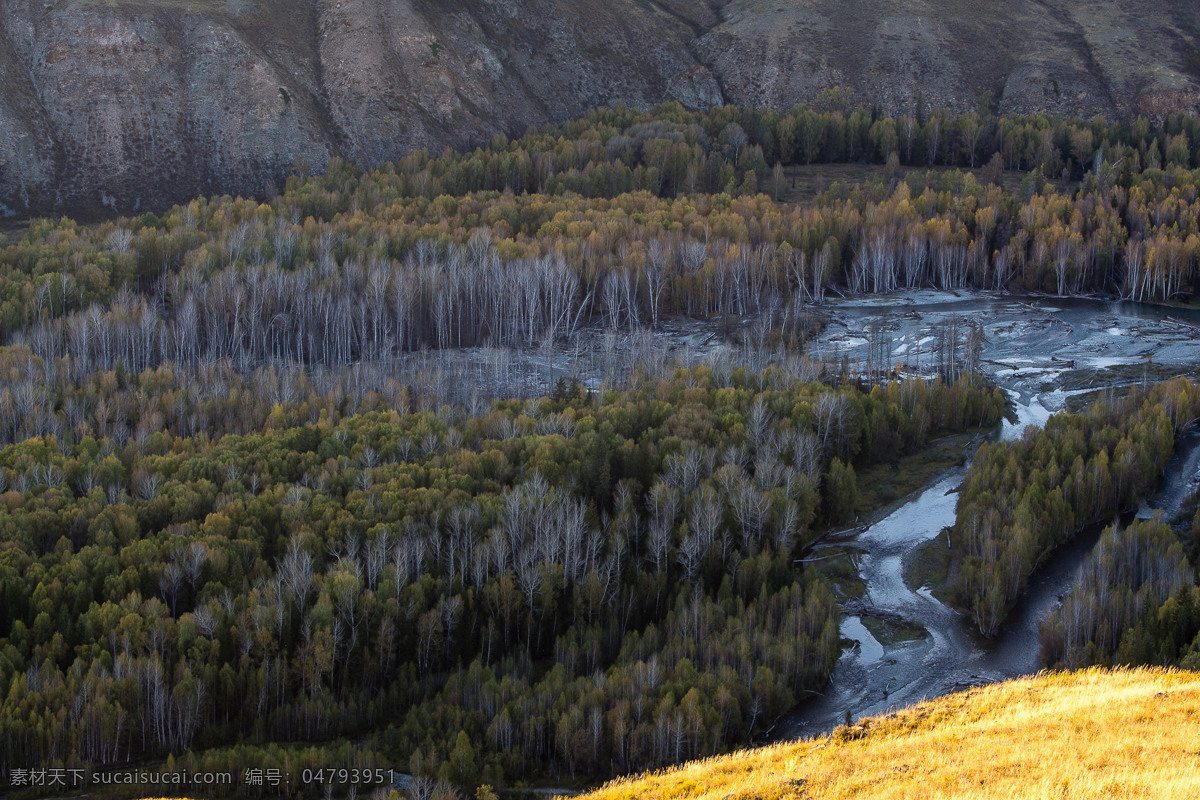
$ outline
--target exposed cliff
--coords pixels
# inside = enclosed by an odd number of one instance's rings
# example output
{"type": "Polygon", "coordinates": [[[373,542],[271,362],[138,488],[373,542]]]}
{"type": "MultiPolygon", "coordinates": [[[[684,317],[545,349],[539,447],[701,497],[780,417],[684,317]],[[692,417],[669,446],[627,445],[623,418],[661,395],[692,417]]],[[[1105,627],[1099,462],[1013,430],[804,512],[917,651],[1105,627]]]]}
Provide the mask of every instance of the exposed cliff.
{"type": "Polygon", "coordinates": [[[743,0],[691,3],[675,0],[446,0],[8,0],[0,5],[0,210],[111,207],[127,211],[203,192],[261,192],[265,182],[297,164],[318,168],[334,155],[374,164],[416,147],[470,146],[494,134],[573,117],[618,100],[640,108],[673,99],[698,109],[725,102],[787,107],[838,84],[890,109],[912,109],[917,97],[958,108],[972,106],[990,90],[1003,110],[1115,115],[1137,110],[1155,114],[1200,107],[1200,12],[1167,0],[1041,2],[1017,0],[983,14],[963,0],[743,0]]]}

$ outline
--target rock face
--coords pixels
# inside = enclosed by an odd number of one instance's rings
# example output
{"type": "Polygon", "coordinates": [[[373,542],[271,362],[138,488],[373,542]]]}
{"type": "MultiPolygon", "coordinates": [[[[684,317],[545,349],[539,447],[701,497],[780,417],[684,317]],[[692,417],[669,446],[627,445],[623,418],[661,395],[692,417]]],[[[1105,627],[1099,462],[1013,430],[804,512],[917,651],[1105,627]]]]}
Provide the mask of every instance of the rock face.
{"type": "Polygon", "coordinates": [[[697,3],[678,0],[197,0],[5,0],[0,5],[0,211],[140,209],[201,193],[262,191],[265,182],[298,165],[321,168],[333,155],[374,165],[418,147],[468,146],[620,101],[639,108],[674,99],[693,109],[729,102],[785,108],[838,84],[891,110],[911,110],[918,99],[965,109],[990,90],[1003,111],[1043,110],[1086,115],[1200,109],[1200,10],[1169,0],[1010,0],[985,13],[967,0],[740,0],[697,3]]]}
{"type": "Polygon", "coordinates": [[[720,78],[729,102],[783,107],[835,84],[853,88],[863,98],[891,109],[910,110],[918,97],[952,107],[972,107],[984,92],[991,91],[1002,112],[1041,111],[1089,116],[1196,109],[1200,99],[1200,9],[1193,3],[1175,3],[1164,0],[1019,0],[983,5],[965,0],[805,0],[786,4],[777,0],[734,0],[722,9],[723,22],[702,37],[693,50],[720,78]]]}

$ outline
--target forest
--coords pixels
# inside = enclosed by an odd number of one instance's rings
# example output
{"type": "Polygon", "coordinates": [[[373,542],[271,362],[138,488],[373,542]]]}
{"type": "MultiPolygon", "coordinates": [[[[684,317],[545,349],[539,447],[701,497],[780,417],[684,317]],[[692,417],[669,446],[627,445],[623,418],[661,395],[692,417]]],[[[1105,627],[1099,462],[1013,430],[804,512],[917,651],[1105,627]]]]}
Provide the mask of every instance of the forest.
{"type": "MultiPolygon", "coordinates": [[[[1195,292],[1200,251],[1200,119],[1111,121],[929,110],[893,119],[833,91],[818,104],[784,113],[747,109],[615,108],[465,152],[418,153],[371,171],[335,161],[321,176],[298,172],[256,198],[207,197],[157,213],[99,222],[35,219],[0,245],[0,779],[27,765],[186,764],[188,769],[362,767],[408,772],[420,800],[543,781],[593,781],[743,747],[825,682],[840,651],[839,610],[828,579],[797,561],[822,534],[862,514],[857,475],[919,451],[938,436],[995,426],[1006,400],[978,377],[979,325],[949,325],[898,364],[883,341],[869,364],[823,363],[804,350],[828,297],[916,288],[1112,294],[1136,300],[1179,300],[1195,292]],[[704,321],[728,343],[706,360],[667,353],[655,336],[679,320],[704,321]],[[869,166],[867,179],[796,196],[796,175],[838,162],[869,166]]],[[[1181,432],[1200,414],[1200,389],[1182,381],[1057,418],[1013,445],[986,445],[973,460],[954,533],[955,599],[992,632],[1046,553],[1077,530],[1147,496],[1181,432]]],[[[1155,653],[1172,619],[1196,620],[1190,570],[1157,527],[1122,528],[1149,566],[1114,573],[1124,539],[1111,541],[1094,566],[1122,592],[1082,603],[1071,628],[1047,637],[1053,658],[1076,663],[1113,657],[1125,634],[1096,627],[1092,609],[1127,608],[1128,659],[1155,653]]],[[[325,788],[292,786],[270,793],[315,796],[325,788]]]]}
{"type": "Polygon", "coordinates": [[[120,364],[135,374],[157,363],[232,362],[240,373],[268,363],[337,368],[428,348],[527,345],[568,338],[593,321],[624,330],[655,325],[668,315],[727,318],[772,312],[785,321],[830,292],[870,293],[925,286],[1078,294],[1111,293],[1137,300],[1165,300],[1193,295],[1200,244],[1195,118],[1174,116],[1162,124],[934,114],[927,119],[878,117],[866,109],[774,113],[725,108],[701,116],[668,105],[647,114],[618,108],[512,141],[500,136],[474,153],[415,154],[371,172],[336,162],[321,176],[293,177],[261,199],[202,198],[164,213],[85,226],[67,219],[33,221],[23,235],[0,248],[0,332],[10,344],[24,343],[46,362],[69,353],[73,379],[120,364]],[[790,172],[816,160],[881,162],[874,178],[854,185],[833,184],[803,204],[785,202],[790,172]],[[1009,169],[1025,170],[1018,188],[1004,188],[1009,169]]]}
{"type": "MultiPolygon", "coordinates": [[[[1194,567],[1200,558],[1200,497],[1193,493],[1174,519],[1163,519],[1158,511],[1149,519],[1135,519],[1124,525],[1120,519],[1108,526],[1082,566],[1078,583],[1042,625],[1042,659],[1045,664],[1076,668],[1093,665],[1166,665],[1200,670],[1200,589],[1194,567]]],[[[1165,407],[1172,408],[1172,402],[1164,395],[1165,407]]]]}
{"type": "Polygon", "coordinates": [[[825,525],[845,521],[855,508],[855,466],[917,448],[930,436],[999,419],[1001,396],[965,377],[952,386],[909,379],[865,392],[805,382],[775,370],[720,385],[704,368],[601,397],[568,388],[540,401],[497,402],[488,413],[374,411],[213,439],[160,432],[123,444],[88,434],[66,447],[52,436],[34,437],[0,451],[0,471],[11,488],[4,495],[0,667],[7,692],[0,723],[7,769],[23,763],[106,764],[193,751],[202,770],[239,758],[221,747],[368,736],[359,756],[471,788],[482,779],[499,786],[546,771],[600,777],[718,752],[744,740],[825,680],[838,652],[837,611],[827,583],[791,560],[825,525]]]}
{"type": "MultiPolygon", "coordinates": [[[[951,544],[956,572],[949,591],[957,605],[969,610],[981,633],[993,634],[1024,589],[1029,576],[1051,551],[1087,525],[1110,519],[1115,513],[1136,510],[1140,501],[1150,497],[1174,450],[1176,439],[1200,417],[1200,386],[1185,379],[1175,379],[1119,397],[1111,396],[1096,401],[1080,414],[1058,413],[1041,429],[1027,428],[1021,440],[982,445],[973,460],[960,494],[951,544]]],[[[1136,526],[1112,536],[1128,536],[1160,546],[1148,527],[1136,526]]]]}
{"type": "Polygon", "coordinates": [[[1200,587],[1194,583],[1194,572],[1176,533],[1160,520],[1147,521],[1135,520],[1126,528],[1108,527],[1083,567],[1080,581],[1044,625],[1042,633],[1042,657],[1045,662],[1076,668],[1093,664],[1112,665],[1164,664],[1200,670],[1200,587]]]}

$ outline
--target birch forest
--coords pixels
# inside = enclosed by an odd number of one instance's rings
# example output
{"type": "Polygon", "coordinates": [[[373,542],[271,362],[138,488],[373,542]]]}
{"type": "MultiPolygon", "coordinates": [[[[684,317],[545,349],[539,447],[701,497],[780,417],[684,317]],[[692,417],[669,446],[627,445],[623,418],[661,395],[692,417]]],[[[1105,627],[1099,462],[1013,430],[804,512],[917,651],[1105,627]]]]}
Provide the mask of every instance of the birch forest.
{"type": "MultiPolygon", "coordinates": [[[[180,765],[192,770],[387,768],[412,776],[410,797],[470,797],[534,782],[590,782],[730,751],[762,738],[780,715],[825,686],[843,645],[831,582],[802,558],[817,539],[866,515],[862,471],[921,453],[938,437],[994,429],[1006,399],[979,376],[980,327],[957,325],[911,363],[829,364],[807,348],[828,298],[917,288],[1112,295],[1139,301],[1188,301],[1200,282],[1200,119],[1184,116],[1116,122],[931,109],[892,118],[836,92],[786,113],[727,107],[698,114],[670,104],[645,112],[620,107],[462,152],[416,152],[372,171],[335,161],[318,175],[303,166],[256,197],[213,197],[124,219],[33,219],[0,241],[0,780],[27,766],[180,765]],[[719,329],[727,347],[705,359],[656,344],[683,321],[719,329]],[[822,168],[861,167],[861,180],[824,182],[822,168]]],[[[968,474],[953,532],[952,596],[984,634],[994,632],[1046,554],[1082,527],[1133,507],[1150,492],[1184,429],[1200,415],[1200,389],[1182,380],[1057,417],[1017,442],[983,446],[968,474]]],[[[1184,658],[1200,621],[1190,552],[1160,521],[1114,528],[1088,565],[1097,588],[1072,595],[1044,631],[1047,654],[1066,664],[1184,658]]],[[[260,794],[325,797],[323,786],[292,786],[260,794]]]]}

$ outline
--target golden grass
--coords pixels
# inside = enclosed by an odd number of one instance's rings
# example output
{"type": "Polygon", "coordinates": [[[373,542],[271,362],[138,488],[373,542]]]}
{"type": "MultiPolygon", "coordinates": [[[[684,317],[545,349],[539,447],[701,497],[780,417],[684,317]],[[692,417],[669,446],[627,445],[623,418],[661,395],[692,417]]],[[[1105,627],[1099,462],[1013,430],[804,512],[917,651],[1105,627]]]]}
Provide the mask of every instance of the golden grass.
{"type": "Polygon", "coordinates": [[[803,798],[916,798],[968,800],[991,798],[1200,798],[1200,673],[1144,669],[1109,671],[1094,669],[1074,673],[1050,673],[955,694],[885,717],[872,719],[823,738],[756,749],[694,763],[662,773],[618,780],[586,796],[584,800],[619,800],[681,798],[732,800],[803,798]]]}

